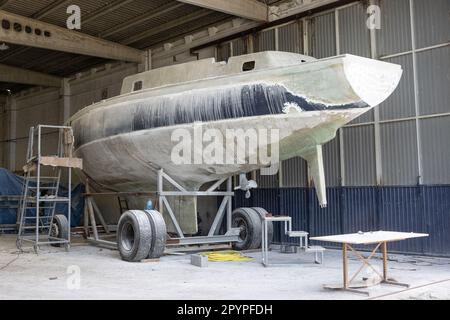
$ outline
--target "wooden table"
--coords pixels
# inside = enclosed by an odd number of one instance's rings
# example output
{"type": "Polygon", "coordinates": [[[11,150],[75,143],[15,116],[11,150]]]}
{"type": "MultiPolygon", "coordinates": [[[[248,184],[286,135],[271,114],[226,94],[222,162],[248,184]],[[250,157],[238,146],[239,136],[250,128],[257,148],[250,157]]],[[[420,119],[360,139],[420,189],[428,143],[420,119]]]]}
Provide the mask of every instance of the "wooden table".
{"type": "Polygon", "coordinates": [[[428,236],[428,234],[384,231],[376,231],[372,232],[362,232],[350,234],[333,235],[317,237],[311,237],[310,240],[322,241],[338,243],[342,243],[343,269],[343,286],[324,285],[325,289],[342,290],[369,295],[367,291],[358,290],[350,287],[351,283],[356,277],[360,273],[366,268],[370,268],[380,277],[381,281],[380,283],[409,287],[408,284],[398,282],[393,279],[388,278],[387,261],[387,243],[397,241],[428,236]],[[362,265],[353,276],[349,280],[348,269],[348,252],[349,248],[353,252],[358,259],[362,262],[362,265]],[[380,247],[381,249],[383,260],[383,273],[381,274],[376,270],[370,262],[370,260],[375,254],[380,247]],[[371,252],[367,258],[354,249],[353,245],[375,245],[375,248],[371,252]]]}

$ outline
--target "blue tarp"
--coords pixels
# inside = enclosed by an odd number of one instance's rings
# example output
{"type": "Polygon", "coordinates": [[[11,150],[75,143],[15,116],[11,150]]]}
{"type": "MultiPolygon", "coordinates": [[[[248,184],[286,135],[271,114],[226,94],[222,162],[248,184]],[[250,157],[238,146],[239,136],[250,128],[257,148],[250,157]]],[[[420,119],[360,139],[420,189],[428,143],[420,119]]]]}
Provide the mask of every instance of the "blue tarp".
{"type": "MultiPolygon", "coordinates": [[[[9,171],[3,168],[0,168],[0,196],[21,196],[24,180],[24,178],[16,175],[9,171]]],[[[81,226],[82,222],[84,203],[84,199],[83,194],[85,191],[83,184],[80,184],[73,188],[71,193],[72,199],[71,210],[72,214],[71,219],[71,227],[81,226]]],[[[9,209],[0,207],[0,224],[15,224],[17,211],[16,209],[9,209]]],[[[67,216],[67,204],[58,203],[56,207],[56,213],[60,214],[64,214],[67,216]]],[[[67,188],[60,186],[59,195],[64,196],[68,196],[67,188]]]]}

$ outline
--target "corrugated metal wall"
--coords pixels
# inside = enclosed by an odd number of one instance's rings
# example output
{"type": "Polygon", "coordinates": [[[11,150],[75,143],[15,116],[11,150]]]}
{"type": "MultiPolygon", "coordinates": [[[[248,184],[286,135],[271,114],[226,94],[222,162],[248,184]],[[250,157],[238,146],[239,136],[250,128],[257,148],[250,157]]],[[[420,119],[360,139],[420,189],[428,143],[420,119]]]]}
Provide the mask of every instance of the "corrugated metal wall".
{"type": "Polygon", "coordinates": [[[381,29],[377,30],[377,48],[379,56],[383,56],[408,51],[412,49],[411,33],[409,0],[397,0],[393,1],[385,0],[380,1],[381,17],[381,29]]]}
{"type": "Polygon", "coordinates": [[[450,94],[449,85],[450,78],[449,74],[450,66],[450,46],[447,46],[417,53],[417,63],[418,83],[419,97],[420,115],[426,115],[444,113],[449,113],[450,94]]]}
{"type": "Polygon", "coordinates": [[[420,139],[422,140],[422,156],[424,172],[424,184],[446,184],[450,179],[450,149],[449,145],[450,133],[450,116],[441,117],[425,119],[421,120],[421,135],[420,139]]]}
{"type": "MultiPolygon", "coordinates": [[[[323,210],[319,207],[314,190],[307,188],[283,188],[257,189],[252,191],[253,196],[249,199],[245,199],[243,192],[239,191],[234,200],[234,207],[263,207],[272,213],[292,216],[294,229],[310,232],[310,236],[347,233],[352,233],[360,231],[383,230],[410,232],[422,232],[431,234],[428,238],[414,239],[389,244],[390,251],[407,253],[446,256],[450,256],[450,221],[449,217],[450,207],[450,186],[417,186],[415,187],[336,187],[327,189],[327,196],[329,200],[329,206],[323,210]]],[[[275,243],[287,243],[291,241],[282,235],[281,224],[275,224],[275,243]]],[[[336,244],[326,243],[327,247],[336,247],[336,244]]]]}
{"type": "Polygon", "coordinates": [[[386,62],[398,64],[402,66],[403,72],[402,78],[397,88],[393,93],[379,108],[380,118],[381,121],[385,120],[400,119],[415,116],[414,79],[412,55],[404,55],[402,56],[385,59],[386,62]]]}
{"type": "MultiPolygon", "coordinates": [[[[240,205],[260,205],[274,212],[288,213],[294,216],[296,227],[309,230],[314,235],[357,231],[361,229],[387,229],[431,232],[430,239],[405,241],[399,244],[396,250],[407,252],[441,254],[449,254],[450,187],[437,185],[450,185],[450,150],[448,143],[450,136],[450,49],[449,45],[450,33],[449,19],[450,1],[445,0],[380,0],[381,16],[381,29],[376,31],[376,55],[382,60],[403,65],[404,73],[400,85],[391,97],[378,108],[379,119],[371,112],[357,119],[339,135],[324,146],[324,160],[329,208],[319,209],[314,191],[308,188],[307,165],[302,159],[293,159],[283,163],[279,176],[256,176],[260,187],[249,200],[237,196],[236,203],[240,205]],[[381,186],[376,187],[377,167],[381,168],[381,186]],[[415,27],[411,31],[410,1],[414,7],[413,23],[415,27]],[[420,175],[425,186],[416,186],[420,175]],[[380,142],[379,151],[375,142],[378,137],[380,142]],[[376,167],[377,157],[382,162],[376,167]],[[416,45],[413,49],[413,33],[416,45]],[[374,129],[379,124],[379,133],[374,129]]],[[[321,58],[347,53],[370,56],[370,34],[365,25],[367,17],[366,2],[359,2],[254,34],[249,42],[247,38],[239,38],[202,52],[202,58],[216,54],[217,60],[227,60],[229,56],[264,50],[279,50],[303,53],[307,51],[310,55],[321,58]],[[303,31],[304,23],[309,26],[303,31]]],[[[108,97],[118,94],[122,78],[137,71],[135,66],[119,72],[113,70],[95,79],[80,78],[72,83],[72,112],[101,99],[103,89],[108,89],[108,97]]],[[[17,104],[17,108],[31,108],[18,115],[18,137],[28,130],[29,125],[38,122],[47,123],[60,118],[61,97],[55,92],[37,99],[38,94],[32,94],[17,104]],[[47,118],[45,110],[53,110],[47,118]]],[[[188,61],[195,57],[186,52],[154,63],[155,67],[188,61]]],[[[17,154],[25,154],[24,147],[18,143],[17,154]]],[[[18,158],[17,163],[23,165],[22,161],[18,158]]]]}
{"type": "Polygon", "coordinates": [[[310,35],[311,45],[311,49],[310,54],[318,59],[337,55],[336,54],[336,37],[335,20],[335,16],[334,12],[324,14],[311,18],[311,31],[310,35]]]}
{"type": "Polygon", "coordinates": [[[384,123],[380,125],[381,147],[383,178],[382,184],[389,185],[413,185],[418,183],[417,170],[418,166],[416,132],[416,124],[414,120],[395,123],[384,123]]]}
{"type": "Polygon", "coordinates": [[[343,134],[345,177],[346,185],[355,186],[376,185],[375,158],[374,131],[373,125],[363,125],[365,126],[360,126],[344,128],[343,134]]]}
{"type": "MultiPolygon", "coordinates": [[[[391,230],[425,232],[430,234],[430,238],[405,241],[391,245],[391,251],[450,256],[450,148],[448,144],[450,137],[450,26],[448,17],[450,12],[450,1],[404,0],[380,0],[381,16],[381,29],[375,31],[376,54],[381,60],[402,65],[404,73],[398,88],[377,110],[377,119],[374,112],[370,112],[355,120],[343,129],[343,133],[324,146],[324,162],[327,185],[328,207],[324,209],[319,208],[314,190],[308,187],[307,163],[299,158],[284,161],[279,177],[257,177],[260,189],[252,191],[253,197],[244,201],[241,194],[235,198],[235,206],[261,206],[280,214],[288,214],[293,217],[296,228],[309,231],[311,235],[320,235],[373,230],[391,230]],[[380,160],[381,180],[377,182],[377,152],[380,160]],[[411,3],[414,9],[413,22],[410,13],[411,3]],[[375,142],[378,136],[380,142],[378,150],[375,142]],[[415,46],[413,50],[413,35],[415,40],[415,46]],[[415,26],[412,33],[411,25],[415,26]]],[[[276,46],[279,50],[302,53],[308,45],[309,54],[317,58],[322,58],[347,53],[371,57],[371,41],[370,32],[366,25],[366,3],[359,2],[306,18],[310,29],[307,34],[308,44],[303,41],[302,20],[278,27],[278,31],[268,30],[256,36],[255,51],[271,50],[276,46]]],[[[275,234],[277,242],[288,242],[277,225],[275,234]]]]}
{"type": "Polygon", "coordinates": [[[278,39],[279,45],[278,49],[281,51],[291,52],[298,53],[303,53],[303,39],[302,41],[303,31],[302,24],[298,21],[278,28],[278,39]]]}
{"type": "MultiPolygon", "coordinates": [[[[352,121],[343,131],[341,142],[338,136],[324,147],[325,171],[328,186],[340,186],[343,181],[346,186],[373,186],[377,184],[395,186],[411,186],[419,182],[427,184],[450,184],[449,156],[442,137],[449,137],[447,130],[450,113],[450,48],[449,1],[440,0],[430,3],[424,0],[411,0],[414,10],[414,33],[411,28],[410,0],[380,0],[381,18],[381,29],[375,31],[376,54],[381,60],[402,65],[404,73],[397,90],[377,110],[377,120],[373,110],[352,121]],[[414,55],[412,37],[413,32],[416,45],[414,55]],[[377,138],[381,142],[378,149],[375,142],[377,138]]],[[[371,36],[367,24],[367,2],[356,2],[351,4],[260,32],[253,35],[253,51],[278,50],[303,53],[307,46],[310,55],[321,58],[347,53],[371,57],[371,36]],[[304,19],[310,27],[303,31],[304,19]],[[307,43],[303,43],[305,31],[307,43]]],[[[258,182],[261,187],[307,187],[307,164],[301,159],[291,159],[284,163],[278,177],[262,177],[258,182]]],[[[237,39],[232,42],[233,55],[250,52],[246,39],[237,39]]]]}
{"type": "Polygon", "coordinates": [[[276,49],[275,38],[275,29],[272,29],[258,33],[256,37],[255,38],[255,52],[274,50],[276,49]]]}

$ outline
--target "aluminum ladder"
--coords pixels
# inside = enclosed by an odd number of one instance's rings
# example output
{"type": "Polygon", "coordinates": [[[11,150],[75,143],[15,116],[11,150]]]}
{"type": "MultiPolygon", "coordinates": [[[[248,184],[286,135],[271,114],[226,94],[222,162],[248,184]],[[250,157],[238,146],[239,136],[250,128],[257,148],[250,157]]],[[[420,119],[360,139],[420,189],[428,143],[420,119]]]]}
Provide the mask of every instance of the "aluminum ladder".
{"type": "Polygon", "coordinates": [[[40,125],[30,128],[26,164],[23,168],[25,177],[18,214],[18,220],[19,228],[16,242],[18,249],[22,250],[23,242],[31,243],[36,254],[41,245],[63,246],[68,250],[70,246],[70,231],[63,237],[57,237],[57,227],[54,222],[56,211],[56,204],[61,203],[66,204],[68,209],[67,228],[70,230],[71,208],[71,191],[72,175],[71,168],[82,168],[81,159],[72,158],[73,140],[72,127],[40,125]],[[58,135],[58,139],[56,155],[48,156],[42,156],[42,134],[58,135]],[[59,194],[63,168],[67,169],[68,195],[64,197],[59,194]]]}

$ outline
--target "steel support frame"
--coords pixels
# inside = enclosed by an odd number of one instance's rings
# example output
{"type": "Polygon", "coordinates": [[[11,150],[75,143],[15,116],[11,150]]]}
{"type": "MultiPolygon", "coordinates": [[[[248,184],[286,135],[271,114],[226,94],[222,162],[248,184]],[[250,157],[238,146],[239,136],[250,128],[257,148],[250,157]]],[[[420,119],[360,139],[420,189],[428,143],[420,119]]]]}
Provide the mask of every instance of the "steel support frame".
{"type": "Polygon", "coordinates": [[[172,238],[169,240],[176,240],[178,245],[208,244],[230,242],[236,242],[239,238],[239,228],[232,228],[232,198],[234,195],[232,188],[232,177],[220,179],[205,191],[188,191],[173,179],[162,169],[158,170],[157,185],[157,191],[159,207],[159,212],[167,211],[174,226],[177,232],[178,238],[172,238]],[[219,207],[207,236],[203,236],[185,237],[176,217],[167,199],[167,196],[191,196],[195,197],[210,196],[223,196],[223,199],[219,207]],[[226,215],[226,231],[224,235],[217,234],[219,227],[226,215]],[[164,182],[168,182],[176,191],[165,191],[164,186],[164,182]],[[226,191],[216,191],[226,181],[226,191]]]}
{"type": "Polygon", "coordinates": [[[100,210],[93,199],[96,194],[91,192],[89,183],[89,179],[87,179],[86,184],[86,188],[84,214],[84,232],[87,241],[93,244],[98,246],[103,247],[110,249],[117,249],[117,243],[113,241],[108,241],[100,238],[98,230],[95,216],[97,215],[106,233],[110,235],[110,229],[107,225],[100,210]],[[93,236],[90,235],[91,230],[93,236]]]}

